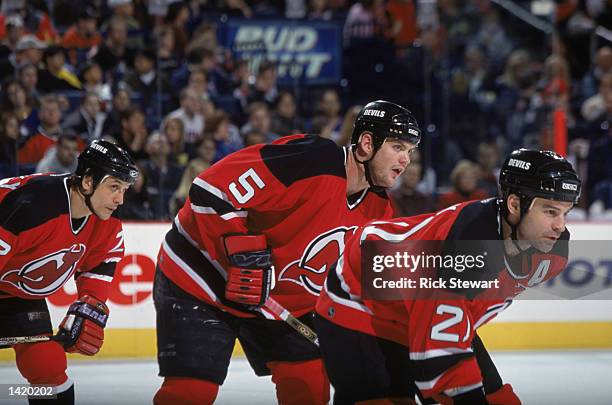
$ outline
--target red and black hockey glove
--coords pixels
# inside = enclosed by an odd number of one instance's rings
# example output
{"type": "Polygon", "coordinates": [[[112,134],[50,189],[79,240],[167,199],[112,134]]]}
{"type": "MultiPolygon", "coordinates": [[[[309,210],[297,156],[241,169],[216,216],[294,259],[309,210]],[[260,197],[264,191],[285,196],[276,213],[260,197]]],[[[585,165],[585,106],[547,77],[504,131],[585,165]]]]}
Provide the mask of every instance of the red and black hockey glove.
{"type": "Polygon", "coordinates": [[[109,313],[109,309],[104,303],[89,295],[85,295],[70,305],[66,316],[60,325],[60,329],[58,335],[59,340],[63,343],[66,352],[73,353],[79,353],[91,356],[96,354],[100,349],[103,343],[104,337],[104,328],[106,325],[109,313]]]}
{"type": "Polygon", "coordinates": [[[230,265],[227,271],[227,281],[225,289],[225,295],[226,299],[246,305],[258,307],[264,304],[274,286],[275,278],[270,249],[268,248],[265,235],[230,235],[222,238],[229,259],[230,265]]]}
{"type": "Polygon", "coordinates": [[[500,389],[494,392],[490,393],[486,395],[487,402],[492,405],[521,405],[521,402],[517,395],[514,392],[510,384],[504,384],[500,389]]]}

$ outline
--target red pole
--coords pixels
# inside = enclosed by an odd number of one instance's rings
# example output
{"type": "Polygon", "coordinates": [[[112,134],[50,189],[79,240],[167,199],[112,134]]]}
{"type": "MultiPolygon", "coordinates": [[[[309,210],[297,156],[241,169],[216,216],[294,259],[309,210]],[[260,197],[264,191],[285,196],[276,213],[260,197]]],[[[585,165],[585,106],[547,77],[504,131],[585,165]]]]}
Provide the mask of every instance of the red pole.
{"type": "Polygon", "coordinates": [[[567,137],[566,116],[566,112],[560,109],[556,109],[553,113],[553,143],[554,151],[562,156],[567,157],[567,137]]]}

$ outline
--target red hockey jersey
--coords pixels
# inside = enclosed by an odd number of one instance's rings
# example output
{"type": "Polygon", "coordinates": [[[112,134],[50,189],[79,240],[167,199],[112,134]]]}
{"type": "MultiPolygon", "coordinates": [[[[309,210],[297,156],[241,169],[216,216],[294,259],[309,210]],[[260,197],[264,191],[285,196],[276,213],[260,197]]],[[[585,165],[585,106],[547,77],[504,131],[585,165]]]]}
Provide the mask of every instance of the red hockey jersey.
{"type": "Polygon", "coordinates": [[[441,392],[453,396],[475,389],[482,385],[482,378],[471,344],[478,327],[488,322],[511,304],[513,298],[522,291],[558,275],[567,265],[569,231],[565,231],[548,254],[541,253],[532,248],[523,257],[523,262],[509,259],[504,254],[498,202],[494,199],[458,204],[436,213],[396,219],[388,222],[374,221],[356,230],[354,236],[348,239],[344,255],[330,272],[316,306],[317,313],[340,326],[397,342],[408,347],[415,368],[416,384],[426,398],[441,392]],[[366,242],[381,240],[399,243],[406,240],[423,241],[476,241],[494,241],[499,254],[492,254],[486,261],[486,272],[499,281],[497,288],[465,291],[455,290],[452,295],[446,290],[441,294],[424,299],[386,300],[373,300],[365,293],[362,275],[369,269],[362,272],[362,249],[366,242]]]}
{"type": "MultiPolygon", "coordinates": [[[[348,149],[339,147],[329,140],[316,136],[296,135],[282,138],[270,144],[253,146],[231,154],[199,175],[192,184],[187,201],[174,219],[173,227],[167,234],[159,252],[158,265],[167,277],[193,296],[238,316],[257,316],[241,305],[224,299],[224,291],[228,261],[222,243],[222,235],[241,233],[264,234],[271,249],[276,282],[270,296],[296,316],[312,311],[328,270],[343,251],[347,232],[373,218],[391,218],[392,211],[386,192],[376,193],[366,190],[347,199],[346,192],[347,183],[345,165],[348,149]]],[[[273,320],[272,314],[262,309],[263,315],[273,320]]]]}
{"type": "Polygon", "coordinates": [[[40,299],[50,295],[62,287],[71,276],[75,275],[79,296],[88,294],[106,301],[116,264],[123,257],[124,251],[122,227],[119,219],[115,217],[102,221],[94,215],[86,216],[76,228],[71,220],[68,175],[34,175],[5,179],[0,181],[0,298],[19,297],[30,299],[40,299]]]}

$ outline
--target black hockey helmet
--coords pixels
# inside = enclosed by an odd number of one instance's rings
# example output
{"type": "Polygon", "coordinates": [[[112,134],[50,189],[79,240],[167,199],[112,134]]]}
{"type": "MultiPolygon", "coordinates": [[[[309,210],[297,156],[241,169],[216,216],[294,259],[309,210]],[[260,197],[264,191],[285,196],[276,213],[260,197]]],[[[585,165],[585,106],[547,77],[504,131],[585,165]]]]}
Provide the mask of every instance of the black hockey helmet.
{"type": "Polygon", "coordinates": [[[571,164],[563,157],[551,151],[520,149],[511,153],[506,159],[501,169],[499,182],[502,195],[505,199],[512,193],[517,195],[521,200],[521,212],[525,213],[535,197],[539,197],[552,200],[570,202],[577,205],[581,191],[581,180],[571,164]]]}
{"type": "Polygon", "coordinates": [[[360,135],[365,131],[373,133],[374,149],[379,149],[387,138],[395,138],[409,142],[418,145],[421,138],[421,131],[413,114],[405,108],[397,104],[388,101],[378,100],[369,103],[362,108],[356,118],[352,135],[351,142],[354,146],[358,143],[360,135]]]}
{"type": "Polygon", "coordinates": [[[118,146],[110,142],[102,140],[95,140],[79,155],[77,167],[75,174],[80,180],[86,175],[92,175],[94,188],[107,176],[112,176],[131,185],[135,182],[139,174],[138,168],[127,152],[118,146]]]}

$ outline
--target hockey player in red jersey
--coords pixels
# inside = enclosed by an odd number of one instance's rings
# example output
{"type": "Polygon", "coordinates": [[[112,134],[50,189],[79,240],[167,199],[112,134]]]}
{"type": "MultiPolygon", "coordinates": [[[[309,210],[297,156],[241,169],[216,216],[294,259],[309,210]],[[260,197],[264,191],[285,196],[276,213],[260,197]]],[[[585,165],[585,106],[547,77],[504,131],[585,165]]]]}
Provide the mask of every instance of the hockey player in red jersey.
{"type": "MultiPolygon", "coordinates": [[[[342,258],[330,271],[316,306],[317,317],[315,321],[327,372],[335,389],[334,404],[351,404],[366,400],[368,404],[412,403],[416,394],[425,399],[433,398],[444,405],[480,404],[516,405],[521,403],[510,385],[503,383],[475,330],[505,309],[520,292],[559,274],[567,264],[569,233],[565,226],[565,216],[579,199],[581,182],[570,163],[556,153],[521,149],[512,153],[506,160],[500,174],[501,198],[457,204],[436,213],[369,223],[358,229],[348,241],[342,258]],[[463,274],[461,281],[476,282],[478,287],[470,289],[434,289],[435,295],[419,295],[423,290],[386,300],[394,291],[387,289],[377,299],[368,277],[380,269],[367,259],[369,248],[398,250],[397,246],[427,246],[425,241],[436,241],[432,253],[453,253],[486,252],[481,257],[483,270],[471,272],[435,265],[436,274],[447,274],[441,280],[450,281],[450,275],[463,274]],[[455,250],[455,246],[469,246],[471,250],[455,250]]],[[[409,293],[409,286],[402,293],[409,293]]]]}
{"type": "Polygon", "coordinates": [[[420,141],[420,130],[412,114],[403,107],[387,101],[375,101],[366,105],[356,118],[351,147],[339,147],[329,140],[316,136],[295,135],[282,138],[270,144],[253,146],[232,154],[199,175],[192,184],[187,201],[178,214],[160,249],[154,291],[154,300],[157,312],[158,360],[164,381],[154,399],[156,405],[181,403],[208,404],[214,402],[219,387],[225,380],[235,339],[240,341],[250,363],[257,375],[271,375],[276,387],[278,402],[284,404],[325,404],[329,399],[329,384],[324,371],[318,348],[279,319],[265,302],[273,299],[307,325],[311,325],[314,305],[330,265],[334,263],[342,252],[346,233],[373,218],[390,218],[392,211],[385,189],[391,187],[409,163],[409,154],[420,141]]]}
{"type": "Polygon", "coordinates": [[[126,152],[113,144],[105,141],[94,141],[78,156],[78,165],[74,174],[37,174],[0,180],[0,341],[15,351],[17,368],[30,384],[42,384],[52,386],[56,399],[30,399],[30,404],[74,404],[74,385],[66,374],[67,362],[65,352],[93,355],[99,351],[104,339],[104,328],[110,311],[105,304],[116,264],[123,256],[124,251],[121,221],[112,214],[122,204],[125,191],[137,178],[138,170],[126,152]],[[66,316],[59,326],[59,333],[50,340],[33,343],[12,343],[27,339],[1,339],[15,337],[34,337],[32,341],[52,334],[51,320],[45,299],[63,286],[71,276],[75,277],[79,298],[69,308],[66,316]]]}

